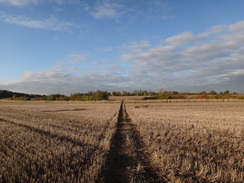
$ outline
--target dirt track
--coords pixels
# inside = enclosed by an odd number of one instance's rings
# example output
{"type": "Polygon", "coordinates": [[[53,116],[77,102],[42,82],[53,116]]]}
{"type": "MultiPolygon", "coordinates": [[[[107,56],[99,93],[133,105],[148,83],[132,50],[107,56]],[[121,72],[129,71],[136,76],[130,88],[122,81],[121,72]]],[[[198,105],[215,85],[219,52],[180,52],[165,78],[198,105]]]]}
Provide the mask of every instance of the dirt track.
{"type": "Polygon", "coordinates": [[[98,182],[112,183],[113,182],[123,183],[132,182],[168,182],[164,177],[160,175],[160,171],[157,167],[153,166],[150,160],[150,155],[146,152],[146,148],[135,123],[133,123],[126,110],[125,104],[122,102],[120,109],[118,118],[117,129],[113,137],[111,142],[110,151],[107,157],[105,166],[102,171],[101,175],[98,182]]]}

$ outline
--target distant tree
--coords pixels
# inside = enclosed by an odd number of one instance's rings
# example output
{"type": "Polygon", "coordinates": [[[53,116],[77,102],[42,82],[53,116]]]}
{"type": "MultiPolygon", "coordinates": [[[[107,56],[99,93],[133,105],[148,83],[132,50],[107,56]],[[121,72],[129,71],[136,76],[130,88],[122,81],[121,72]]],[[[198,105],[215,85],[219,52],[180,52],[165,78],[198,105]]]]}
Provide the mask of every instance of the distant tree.
{"type": "Polygon", "coordinates": [[[112,96],[121,96],[121,93],[118,91],[113,91],[112,94],[112,96]]]}
{"type": "Polygon", "coordinates": [[[0,99],[3,98],[15,99],[19,97],[35,98],[37,96],[42,96],[40,95],[30,94],[15,92],[10,91],[6,90],[0,90],[0,99]]]}
{"type": "Polygon", "coordinates": [[[207,94],[206,91],[203,91],[199,93],[202,95],[206,95],[207,94]]]}
{"type": "Polygon", "coordinates": [[[83,101],[98,100],[108,100],[108,99],[110,95],[110,93],[106,91],[102,91],[98,90],[95,92],[90,91],[87,93],[75,93],[70,95],[70,100],[83,101]]]}
{"type": "Polygon", "coordinates": [[[67,100],[68,100],[68,97],[64,95],[58,93],[56,94],[52,94],[48,96],[47,97],[46,99],[50,101],[59,101],[60,99],[60,101],[67,100]]]}
{"type": "Polygon", "coordinates": [[[143,91],[143,96],[148,96],[150,94],[146,91],[147,90],[143,91]]]}
{"type": "Polygon", "coordinates": [[[161,89],[158,90],[158,94],[157,95],[158,99],[162,99],[160,100],[165,99],[170,99],[170,95],[168,91],[163,91],[162,87],[161,89]]]}
{"type": "Polygon", "coordinates": [[[21,96],[22,97],[17,97],[13,100],[17,100],[26,101],[31,99],[29,97],[21,96]]]}
{"type": "Polygon", "coordinates": [[[70,100],[78,101],[82,100],[82,94],[80,93],[74,93],[70,95],[70,100]]]}
{"type": "Polygon", "coordinates": [[[143,96],[143,93],[141,89],[139,90],[135,90],[134,93],[135,96],[143,96]]]}
{"type": "Polygon", "coordinates": [[[179,95],[179,92],[175,91],[170,91],[169,94],[174,95],[179,95]]]}
{"type": "Polygon", "coordinates": [[[216,95],[217,93],[217,92],[213,90],[207,93],[210,95],[216,95]]]}
{"type": "Polygon", "coordinates": [[[13,94],[13,92],[6,90],[0,90],[0,98],[12,98],[13,94]]]}
{"type": "Polygon", "coordinates": [[[131,93],[126,91],[122,91],[122,95],[125,96],[130,96],[131,94],[131,93]]]}
{"type": "Polygon", "coordinates": [[[229,90],[227,90],[223,93],[225,94],[229,94],[230,93],[229,90]]]}
{"type": "Polygon", "coordinates": [[[163,88],[159,88],[158,90],[158,94],[164,93],[163,92],[163,88]]]}
{"type": "Polygon", "coordinates": [[[109,94],[108,92],[104,91],[97,90],[97,91],[92,94],[92,95],[94,98],[92,99],[97,100],[108,100],[109,94]]]}
{"type": "Polygon", "coordinates": [[[166,99],[170,99],[170,95],[166,93],[159,93],[157,97],[159,97],[157,98],[161,100],[166,99]]]}

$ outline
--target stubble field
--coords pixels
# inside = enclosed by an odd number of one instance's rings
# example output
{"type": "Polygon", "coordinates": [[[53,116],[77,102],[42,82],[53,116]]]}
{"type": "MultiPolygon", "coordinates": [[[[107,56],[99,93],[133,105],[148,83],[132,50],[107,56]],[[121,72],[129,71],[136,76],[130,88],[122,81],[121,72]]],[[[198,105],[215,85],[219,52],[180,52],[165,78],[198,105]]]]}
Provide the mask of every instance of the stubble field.
{"type": "Polygon", "coordinates": [[[244,178],[244,103],[222,103],[224,102],[214,103],[209,103],[189,103],[157,104],[128,104],[127,107],[131,115],[140,128],[140,132],[143,137],[148,150],[152,156],[152,160],[161,168],[161,173],[165,175],[170,182],[243,182],[244,178]]]}
{"type": "Polygon", "coordinates": [[[244,149],[244,103],[240,102],[158,103],[80,103],[3,102],[0,103],[0,182],[240,182],[244,181],[244,149]]]}

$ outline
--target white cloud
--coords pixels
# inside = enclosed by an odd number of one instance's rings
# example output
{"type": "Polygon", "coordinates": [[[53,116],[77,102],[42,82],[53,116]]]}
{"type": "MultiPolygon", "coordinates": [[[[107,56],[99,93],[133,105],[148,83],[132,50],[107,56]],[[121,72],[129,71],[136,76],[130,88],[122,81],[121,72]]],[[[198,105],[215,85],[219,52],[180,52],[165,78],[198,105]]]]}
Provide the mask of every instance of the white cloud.
{"type": "MultiPolygon", "coordinates": [[[[167,38],[164,42],[169,44],[145,49],[143,52],[131,53],[122,54],[121,59],[130,63],[134,70],[131,74],[131,77],[136,77],[140,75],[145,76],[142,78],[154,77],[153,81],[155,85],[162,83],[164,84],[164,88],[176,87],[181,85],[188,86],[212,86],[217,83],[222,84],[222,88],[232,86],[238,87],[239,83],[234,86],[235,80],[232,78],[240,78],[244,79],[243,69],[239,72],[240,68],[244,68],[243,58],[244,54],[243,44],[244,40],[244,26],[242,22],[237,23],[229,26],[216,26],[200,34],[195,34],[188,32],[167,38]]],[[[219,84],[217,88],[221,88],[219,84]]],[[[242,92],[244,90],[242,86],[242,92]]]]}
{"type": "Polygon", "coordinates": [[[243,32],[244,28],[243,21],[232,25],[224,25],[212,27],[206,31],[199,34],[187,33],[183,33],[164,40],[168,44],[152,46],[150,42],[145,40],[141,41],[131,42],[122,46],[126,52],[118,58],[119,62],[102,63],[98,60],[89,61],[89,58],[83,54],[70,54],[67,61],[70,65],[75,64],[81,64],[85,61],[86,66],[82,70],[82,66],[78,72],[73,72],[72,68],[64,64],[49,70],[44,71],[37,73],[25,73],[19,80],[12,82],[7,82],[0,84],[0,88],[36,93],[54,93],[58,92],[67,94],[75,92],[85,92],[91,90],[130,90],[141,89],[156,90],[161,87],[167,89],[183,91],[194,91],[211,90],[222,91],[229,90],[244,93],[243,83],[244,79],[244,49],[243,44],[244,40],[244,36],[243,32]],[[188,36],[190,40],[184,39],[188,36]]]}
{"type": "Polygon", "coordinates": [[[184,33],[171,37],[170,37],[166,39],[166,43],[175,45],[179,45],[183,44],[183,45],[202,38],[200,37],[202,36],[197,36],[189,32],[184,32],[184,33]]]}
{"type": "Polygon", "coordinates": [[[244,70],[235,70],[237,71],[233,71],[231,72],[218,75],[214,75],[214,76],[207,77],[208,79],[215,83],[221,83],[221,82],[230,80],[231,77],[239,75],[244,75],[244,70]]]}
{"type": "Polygon", "coordinates": [[[96,0],[94,1],[90,1],[93,2],[88,5],[87,3],[84,7],[85,10],[90,13],[93,18],[98,19],[115,19],[118,21],[119,18],[126,18],[128,22],[132,22],[137,21],[142,19],[146,20],[159,19],[164,20],[171,19],[174,17],[168,13],[171,9],[168,3],[162,2],[162,0],[144,1],[132,1],[128,2],[123,0],[96,0]],[[163,14],[162,16],[162,12],[166,12],[163,14]],[[157,15],[156,17],[153,15],[157,15]]]}
{"type": "Polygon", "coordinates": [[[78,0],[0,0],[0,4],[4,4],[12,6],[21,7],[23,7],[31,5],[37,5],[41,3],[48,2],[53,2],[59,5],[69,4],[73,4],[81,2],[78,0]]]}
{"type": "Polygon", "coordinates": [[[116,18],[120,17],[123,13],[122,12],[122,8],[123,6],[117,3],[110,3],[106,1],[102,2],[101,4],[97,4],[91,13],[92,16],[97,19],[110,18],[116,18]]]}
{"type": "Polygon", "coordinates": [[[0,0],[1,5],[2,4],[5,4],[15,6],[24,6],[32,4],[37,4],[41,2],[43,0],[0,0]]]}
{"type": "Polygon", "coordinates": [[[80,0],[50,0],[48,1],[53,2],[59,5],[72,4],[79,4],[80,2],[80,0]]]}
{"type": "Polygon", "coordinates": [[[193,59],[200,62],[201,61],[206,61],[210,62],[212,58],[213,59],[218,58],[223,58],[231,56],[231,50],[228,49],[220,44],[220,42],[205,42],[207,43],[203,43],[197,46],[193,46],[189,48],[187,48],[183,51],[182,52],[182,56],[193,59]]]}
{"type": "MultiPolygon", "coordinates": [[[[71,74],[68,72],[61,72],[54,69],[50,69],[42,72],[34,73],[29,72],[22,75],[21,78],[15,81],[2,83],[0,84],[0,88],[21,92],[36,93],[46,94],[59,93],[63,93],[68,95],[71,93],[79,92],[83,92],[101,90],[111,90],[116,87],[122,90],[124,85],[127,81],[125,77],[121,76],[115,71],[99,72],[95,72],[83,73],[75,75],[71,74]],[[115,83],[121,86],[113,86],[114,82],[115,83]]],[[[111,66],[110,70],[115,70],[115,68],[111,66]]]]}
{"type": "Polygon", "coordinates": [[[214,26],[210,27],[212,28],[207,29],[207,33],[208,32],[212,34],[214,34],[225,31],[227,30],[228,26],[224,25],[218,25],[214,26]]]}
{"type": "Polygon", "coordinates": [[[235,32],[233,33],[237,32],[240,33],[244,33],[244,21],[239,21],[241,22],[238,22],[234,24],[230,25],[228,30],[231,32],[235,32]]]}
{"type": "Polygon", "coordinates": [[[44,29],[58,31],[70,31],[72,27],[76,27],[78,26],[70,22],[58,20],[56,17],[52,16],[50,18],[46,19],[42,19],[36,20],[38,19],[33,19],[21,16],[11,16],[6,14],[2,12],[0,12],[0,20],[1,20],[7,23],[12,24],[19,25],[31,28],[44,29]]]}

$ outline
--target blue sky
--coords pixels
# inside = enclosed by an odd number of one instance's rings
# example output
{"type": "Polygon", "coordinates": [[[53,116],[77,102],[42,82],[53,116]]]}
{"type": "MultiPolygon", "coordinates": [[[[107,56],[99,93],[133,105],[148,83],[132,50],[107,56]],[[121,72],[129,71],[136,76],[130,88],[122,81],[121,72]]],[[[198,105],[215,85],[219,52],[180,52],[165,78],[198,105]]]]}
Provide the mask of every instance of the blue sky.
{"type": "Polygon", "coordinates": [[[78,92],[86,92],[92,90],[121,91],[125,90],[132,91],[139,89],[157,91],[160,87],[165,90],[190,91],[208,91],[212,90],[221,91],[229,90],[233,92],[244,93],[244,0],[238,0],[149,0],[25,0],[0,0],[0,88],[19,92],[44,94],[59,93],[68,94],[78,92]]]}

